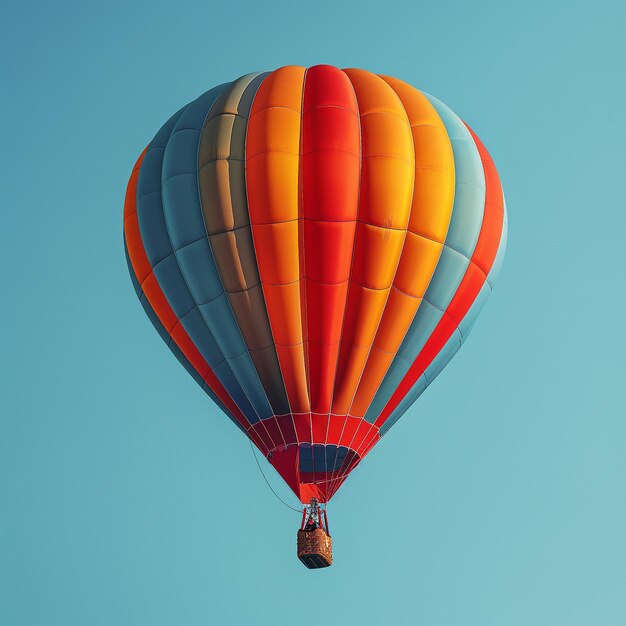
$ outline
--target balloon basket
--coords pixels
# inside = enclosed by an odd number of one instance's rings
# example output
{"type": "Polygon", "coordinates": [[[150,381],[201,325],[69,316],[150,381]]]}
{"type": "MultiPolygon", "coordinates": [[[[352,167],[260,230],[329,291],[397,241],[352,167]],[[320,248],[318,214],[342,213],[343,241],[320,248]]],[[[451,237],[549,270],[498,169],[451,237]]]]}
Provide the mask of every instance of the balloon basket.
{"type": "Polygon", "coordinates": [[[313,531],[299,530],[297,541],[298,558],[308,569],[314,569],[327,567],[332,564],[332,538],[323,530],[319,528],[313,531]]]}
{"type": "Polygon", "coordinates": [[[328,524],[326,511],[321,509],[316,499],[312,499],[310,504],[306,506],[303,512],[302,524],[297,534],[297,554],[300,561],[309,569],[315,569],[329,567],[332,563],[332,539],[328,531],[328,524]]]}

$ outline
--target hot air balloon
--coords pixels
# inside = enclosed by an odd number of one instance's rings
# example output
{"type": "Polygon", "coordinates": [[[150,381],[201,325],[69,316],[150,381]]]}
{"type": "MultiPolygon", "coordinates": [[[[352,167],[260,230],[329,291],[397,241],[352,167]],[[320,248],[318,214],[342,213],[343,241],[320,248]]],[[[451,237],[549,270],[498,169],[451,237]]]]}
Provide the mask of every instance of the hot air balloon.
{"type": "Polygon", "coordinates": [[[250,74],[213,88],[172,115],[140,155],[130,177],[124,205],[124,239],[131,278],[147,316],[182,365],[231,421],[252,441],[304,505],[298,555],[308,567],[323,567],[333,561],[325,507],[351,472],[424,391],[461,347],[493,288],[506,248],[507,220],[502,189],[494,163],[476,134],[441,101],[397,79],[360,70],[321,65],[309,68],[288,66],[270,72],[250,74]]]}

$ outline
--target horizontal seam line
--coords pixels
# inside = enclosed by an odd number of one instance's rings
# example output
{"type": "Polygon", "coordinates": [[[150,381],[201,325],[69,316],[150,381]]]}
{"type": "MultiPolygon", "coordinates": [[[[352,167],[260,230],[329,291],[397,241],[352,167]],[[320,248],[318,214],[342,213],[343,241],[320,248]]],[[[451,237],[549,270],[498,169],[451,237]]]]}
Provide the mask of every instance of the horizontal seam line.
{"type": "Polygon", "coordinates": [[[452,173],[452,172],[451,168],[447,167],[434,166],[426,165],[418,165],[416,161],[416,165],[415,168],[416,170],[425,171],[437,171],[447,173],[452,173]]]}
{"type": "Polygon", "coordinates": [[[471,261],[471,257],[468,257],[467,255],[446,242],[444,242],[443,246],[458,254],[468,261],[471,261]]]}
{"type": "Polygon", "coordinates": [[[316,284],[320,285],[324,285],[333,286],[345,284],[350,282],[350,278],[341,281],[333,282],[319,281],[315,279],[308,275],[304,275],[306,276],[302,277],[316,284]]]}
{"type": "Polygon", "coordinates": [[[443,241],[438,240],[427,236],[415,231],[408,228],[407,229],[407,233],[409,233],[417,236],[424,239],[438,244],[443,246],[445,244],[445,240],[443,241]]]}
{"type": "Polygon", "coordinates": [[[229,290],[225,289],[225,293],[228,294],[238,295],[250,291],[261,284],[260,280],[255,283],[242,289],[234,290],[229,290]]]}
{"type": "Polygon", "coordinates": [[[411,128],[424,127],[430,127],[440,131],[447,136],[447,134],[444,126],[440,126],[436,124],[428,123],[419,123],[415,124],[410,124],[411,128]]]}
{"type": "Polygon", "coordinates": [[[268,154],[275,153],[286,154],[300,157],[300,151],[294,152],[285,150],[277,149],[270,149],[272,150],[267,150],[258,153],[251,156],[247,155],[246,158],[246,162],[253,160],[258,157],[268,154]]]}
{"type": "Polygon", "coordinates": [[[375,349],[384,354],[394,356],[397,354],[398,350],[391,352],[383,349],[379,346],[375,344],[377,343],[374,341],[371,348],[375,349]]]}
{"type": "Polygon", "coordinates": [[[381,153],[379,154],[363,154],[361,158],[364,160],[366,159],[381,158],[385,158],[392,159],[404,162],[409,165],[414,166],[415,160],[408,159],[402,155],[381,153]]]}
{"type": "MultiPolygon", "coordinates": [[[[416,300],[422,300],[424,296],[425,295],[417,296],[409,293],[403,290],[398,287],[394,284],[392,284],[391,288],[406,296],[416,300]]],[[[432,274],[431,277],[432,279],[432,274]]]]}
{"type": "Polygon", "coordinates": [[[350,282],[351,284],[355,284],[361,287],[370,291],[385,291],[391,289],[392,285],[391,283],[389,286],[380,288],[370,287],[359,282],[353,278],[350,278],[350,282]]]}
{"type": "Polygon", "coordinates": [[[316,218],[304,217],[297,217],[284,220],[278,220],[270,222],[251,222],[252,227],[256,226],[275,225],[287,223],[291,222],[304,221],[335,223],[349,223],[353,222],[385,230],[402,231],[411,232],[413,231],[408,231],[407,227],[394,227],[381,225],[377,223],[366,222],[360,219],[352,220],[321,220],[316,218]]]}
{"type": "Polygon", "coordinates": [[[248,223],[238,226],[224,230],[213,232],[208,233],[209,240],[212,237],[216,237],[225,234],[241,230],[246,228],[250,228],[252,224],[248,223]]]}
{"type": "Polygon", "coordinates": [[[200,133],[200,129],[189,127],[183,127],[185,128],[181,128],[177,129],[171,134],[170,139],[177,134],[183,132],[189,132],[194,131],[192,132],[200,133]]]}
{"type": "Polygon", "coordinates": [[[313,340],[307,337],[308,338],[304,340],[304,343],[310,344],[321,347],[337,346],[341,344],[341,339],[335,342],[322,342],[313,340]]]}
{"type": "Polygon", "coordinates": [[[221,161],[232,162],[238,162],[245,163],[246,159],[240,159],[229,156],[227,157],[223,157],[213,158],[201,165],[198,171],[200,172],[204,169],[209,165],[213,163],[221,161]]]}
{"type": "Polygon", "coordinates": [[[457,179],[455,182],[455,185],[462,185],[468,187],[473,187],[482,190],[482,191],[486,191],[486,187],[487,186],[474,183],[464,182],[457,179]]]}
{"type": "Polygon", "coordinates": [[[335,152],[344,154],[348,154],[360,158],[361,155],[352,151],[335,148],[319,148],[313,150],[307,151],[302,153],[302,156],[306,156],[322,152],[335,152]]]}
{"type": "Polygon", "coordinates": [[[226,111],[221,112],[213,114],[215,115],[210,115],[207,120],[203,127],[203,130],[211,122],[221,117],[227,117],[225,116],[233,117],[237,117],[244,120],[249,120],[249,117],[242,115],[238,113],[234,113],[226,111]]]}
{"type": "Polygon", "coordinates": [[[356,118],[360,118],[359,117],[358,109],[354,110],[347,107],[341,105],[331,104],[325,104],[321,105],[315,106],[307,109],[303,109],[303,116],[314,111],[325,109],[335,108],[345,110],[353,114],[356,118]]]}
{"type": "Polygon", "coordinates": [[[146,192],[137,197],[137,203],[138,205],[139,201],[151,195],[157,194],[161,194],[163,190],[159,189],[158,190],[150,191],[151,192],[146,192]]]}
{"type": "Polygon", "coordinates": [[[257,115],[265,111],[273,109],[285,109],[293,112],[301,116],[301,110],[285,105],[271,105],[255,110],[250,116],[250,120],[257,115]]]}
{"type": "Polygon", "coordinates": [[[190,246],[201,241],[207,237],[203,234],[201,237],[185,244],[169,253],[153,265],[152,266],[153,270],[157,268],[161,263],[170,257],[175,255],[175,253],[181,251],[190,246]]]}
{"type": "Polygon", "coordinates": [[[182,176],[190,176],[197,175],[197,171],[193,171],[191,172],[181,172],[171,175],[166,178],[162,180],[162,188],[164,187],[166,183],[175,178],[182,176]]]}
{"type": "Polygon", "coordinates": [[[265,280],[261,279],[261,284],[263,285],[278,286],[286,286],[293,285],[301,281],[306,277],[302,276],[297,279],[292,281],[291,281],[283,283],[272,282],[265,280]]]}
{"type": "Polygon", "coordinates": [[[360,119],[374,115],[387,115],[395,117],[406,123],[408,129],[410,125],[406,112],[404,116],[399,113],[393,111],[389,111],[385,110],[383,111],[372,111],[368,113],[360,114],[360,119]]]}

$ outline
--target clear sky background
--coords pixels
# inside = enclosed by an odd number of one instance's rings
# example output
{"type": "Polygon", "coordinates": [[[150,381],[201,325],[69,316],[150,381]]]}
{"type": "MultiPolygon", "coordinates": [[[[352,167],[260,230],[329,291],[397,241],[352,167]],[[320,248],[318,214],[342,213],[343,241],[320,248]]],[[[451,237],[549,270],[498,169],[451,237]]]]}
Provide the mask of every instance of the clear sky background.
{"type": "MultiPolygon", "coordinates": [[[[394,625],[463,626],[621,626],[626,624],[626,349],[624,277],[626,233],[625,180],[625,5],[622,1],[330,2],[12,2],[4,1],[0,25],[2,148],[0,152],[1,384],[0,405],[0,623],[6,626],[394,625]],[[277,502],[260,477],[247,441],[213,405],[166,349],[137,302],[127,273],[122,244],[122,208],[125,186],[136,157],[170,114],[208,88],[254,70],[319,63],[361,67],[401,78],[440,98],[471,124],[490,150],[503,180],[510,217],[509,249],[498,285],[467,343],[444,372],[350,478],[329,507],[336,561],[329,570],[307,571],[294,556],[298,515],[277,502]]],[[[293,504],[295,499],[266,464],[272,485],[293,504]]]]}

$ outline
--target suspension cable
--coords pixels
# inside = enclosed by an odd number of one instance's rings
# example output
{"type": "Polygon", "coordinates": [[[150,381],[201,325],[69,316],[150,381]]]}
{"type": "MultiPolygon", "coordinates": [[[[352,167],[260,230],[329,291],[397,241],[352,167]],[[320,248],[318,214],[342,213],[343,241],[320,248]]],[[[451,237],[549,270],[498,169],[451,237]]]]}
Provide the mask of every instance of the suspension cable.
{"type": "Polygon", "coordinates": [[[299,514],[303,513],[301,509],[297,509],[293,507],[284,501],[276,492],[272,487],[267,478],[260,464],[253,445],[252,440],[248,438],[251,450],[257,465],[262,476],[265,482],[271,491],[278,500],[285,506],[293,511],[297,512],[299,514]]]}

